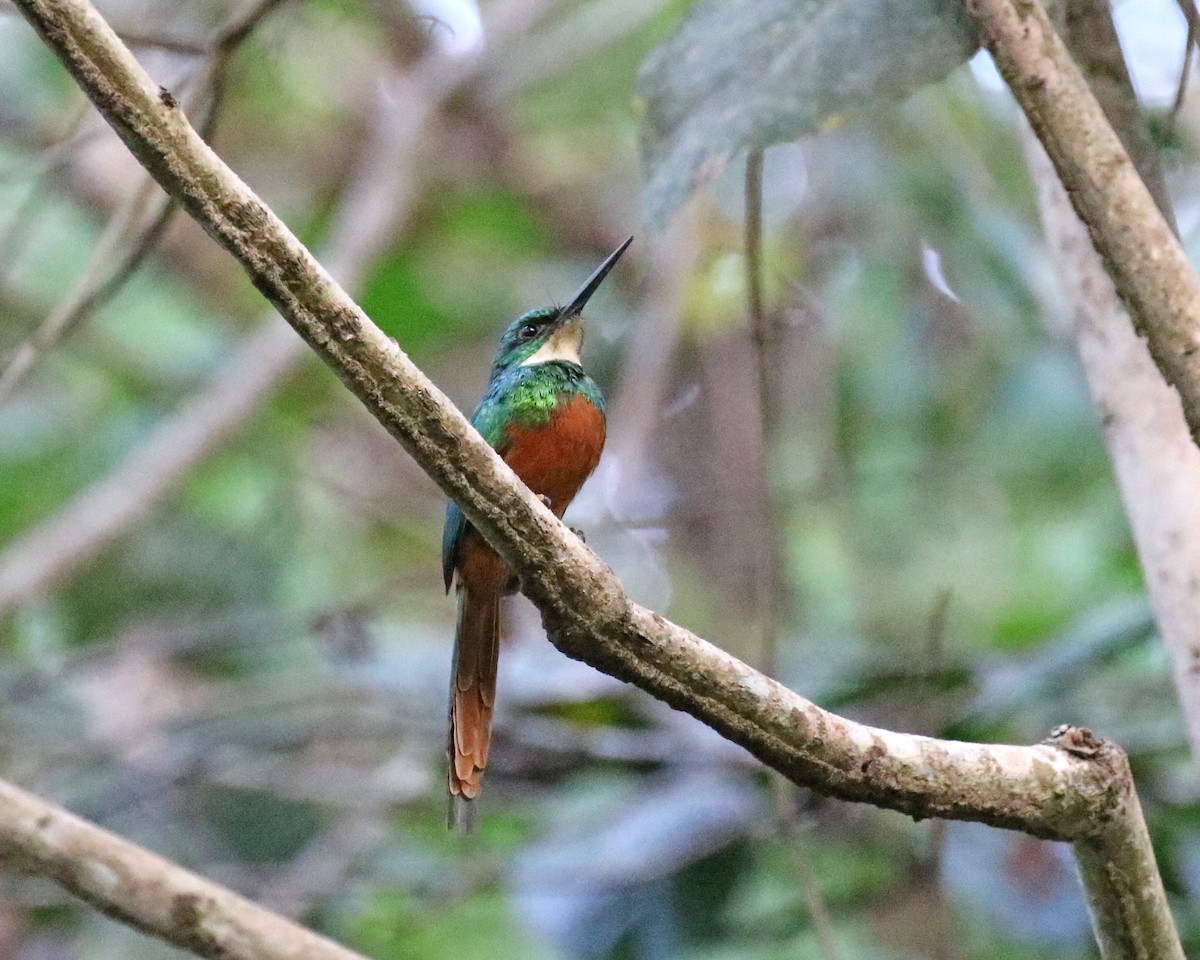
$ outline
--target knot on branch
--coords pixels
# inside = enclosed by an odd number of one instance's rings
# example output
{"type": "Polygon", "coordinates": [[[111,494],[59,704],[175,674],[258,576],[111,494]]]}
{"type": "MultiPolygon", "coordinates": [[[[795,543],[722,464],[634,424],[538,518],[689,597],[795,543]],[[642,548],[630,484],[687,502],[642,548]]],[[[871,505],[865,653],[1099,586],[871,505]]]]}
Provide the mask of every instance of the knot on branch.
{"type": "Polygon", "coordinates": [[[1049,735],[1043,742],[1049,745],[1058,747],[1075,756],[1084,759],[1093,759],[1100,755],[1107,746],[1113,746],[1110,742],[1099,737],[1087,728],[1063,724],[1053,729],[1049,735]]]}
{"type": "MultiPolygon", "coordinates": [[[[1097,775],[1097,779],[1088,792],[1094,797],[1093,813],[1082,826],[1075,839],[1098,835],[1115,822],[1120,822],[1128,812],[1129,803],[1137,804],[1132,773],[1126,753],[1117,743],[1097,735],[1087,728],[1063,724],[1055,728],[1043,742],[1089,763],[1097,775]]],[[[1077,787],[1082,791],[1084,786],[1080,782],[1077,787]]]]}

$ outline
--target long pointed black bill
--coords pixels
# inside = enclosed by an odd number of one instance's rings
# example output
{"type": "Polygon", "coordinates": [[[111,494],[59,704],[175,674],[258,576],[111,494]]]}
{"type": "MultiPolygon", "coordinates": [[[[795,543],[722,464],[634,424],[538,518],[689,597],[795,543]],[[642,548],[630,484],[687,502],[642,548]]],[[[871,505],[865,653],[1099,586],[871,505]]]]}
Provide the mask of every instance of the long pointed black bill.
{"type": "Polygon", "coordinates": [[[559,312],[559,319],[563,320],[581,314],[585,305],[598,288],[620,257],[630,245],[634,238],[630,236],[606,258],[603,262],[586,281],[570,303],[559,312]]]}

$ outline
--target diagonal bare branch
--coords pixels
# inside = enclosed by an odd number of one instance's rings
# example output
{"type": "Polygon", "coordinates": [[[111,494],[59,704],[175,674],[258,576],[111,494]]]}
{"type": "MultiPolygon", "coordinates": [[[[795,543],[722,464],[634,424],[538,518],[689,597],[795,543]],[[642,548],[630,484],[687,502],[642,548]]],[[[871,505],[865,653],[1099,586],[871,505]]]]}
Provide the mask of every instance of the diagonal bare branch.
{"type": "Polygon", "coordinates": [[[1177,0],[1177,4],[1186,21],[1186,32],[1182,63],[1173,102],[1163,126],[1163,136],[1166,141],[1173,139],[1177,122],[1185,100],[1189,82],[1194,48],[1197,42],[1200,20],[1194,0],[1177,0]]]}
{"type": "Polygon", "coordinates": [[[980,25],[981,37],[1049,155],[1079,217],[1083,220],[1139,335],[1146,337],[1150,352],[1168,383],[1178,392],[1193,441],[1200,442],[1200,283],[1186,256],[1050,20],[1040,0],[967,0],[967,7],[980,25]]]}
{"type": "Polygon", "coordinates": [[[167,197],[153,198],[152,191],[157,192],[154,182],[147,178],[134,189],[113,216],[99,238],[88,263],[70,291],[50,312],[31,336],[18,346],[0,372],[0,406],[4,403],[33,367],[39,358],[73,332],[94,312],[115,295],[136,270],[165,227],[174,208],[167,197]],[[104,270],[120,242],[131,233],[149,205],[157,207],[146,226],[141,229],[132,247],[109,272],[104,270]]]}
{"type": "Polygon", "coordinates": [[[870,799],[914,814],[969,817],[1067,839],[1082,829],[1077,816],[1112,784],[1094,768],[1050,747],[1014,748],[940,742],[873,729],[830,715],[681,628],[630,602],[611,572],[535,499],[454,407],[397,346],[378,329],[285,226],[191,129],[176,107],[163,102],[158,89],[86,0],[20,0],[20,7],[101,108],[107,119],[164,186],[246,267],[256,285],[445,491],[461,501],[470,518],[523,576],[526,590],[541,606],[554,640],[566,651],[649,688],[668,701],[704,714],[711,724],[793,778],[848,799],[870,799]],[[1035,765],[1062,788],[1082,775],[1065,802],[1037,811],[1020,801],[1035,765]],[[997,771],[993,782],[968,803],[953,780],[954,771],[981,764],[997,771]],[[693,676],[697,661],[709,667],[702,677],[693,676]]]}
{"type": "MultiPolygon", "coordinates": [[[[65,298],[49,313],[31,337],[19,345],[0,372],[0,406],[11,396],[40,358],[80,328],[88,319],[119,294],[140,268],[164,232],[177,208],[173,200],[159,194],[153,179],[148,177],[138,184],[110,220],[81,275],[65,298]],[[110,265],[118,245],[128,238],[128,248],[110,265]]],[[[220,112],[232,58],[265,18],[287,0],[261,0],[253,7],[220,31],[210,45],[211,59],[201,72],[195,93],[185,99],[200,112],[199,133],[206,141],[212,138],[220,112]]]]}
{"type": "MultiPolygon", "coordinates": [[[[1200,759],[1200,678],[1194,669],[1196,649],[1200,649],[1200,596],[1193,587],[1200,577],[1200,450],[1191,441],[1175,398],[1133,327],[1043,151],[1027,131],[1026,146],[1051,259],[1061,278],[1073,317],[1073,333],[1090,392],[1103,423],[1104,438],[1122,496],[1160,636],[1172,662],[1174,680],[1194,758],[1200,759]]],[[[1067,44],[1167,217],[1173,219],[1162,173],[1124,63],[1108,0],[1071,0],[1068,6],[1067,44]]]]}
{"type": "Polygon", "coordinates": [[[1183,958],[1125,758],[1120,749],[1078,729],[1063,728],[1044,744],[1028,747],[973,744],[907,735],[859,724],[824,710],[684,629],[631,602],[613,573],[538,501],[428,378],[379,330],[278,218],[195,133],[174,103],[168,101],[87,0],[17,0],[18,6],[137,157],[172,196],[244,267],[258,289],[447,494],[458,500],[469,520],[518,572],[524,592],[538,605],[552,642],[565,653],[636,685],[702,721],[798,783],[842,799],[868,802],[914,815],[976,820],[1074,843],[1105,959],[1142,957],[1183,958]]]}
{"type": "Polygon", "coordinates": [[[15,787],[0,780],[0,861],[54,877],[59,883],[107,915],[200,956],[230,960],[366,960],[362,956],[253,903],[162,858],[15,787]]]}

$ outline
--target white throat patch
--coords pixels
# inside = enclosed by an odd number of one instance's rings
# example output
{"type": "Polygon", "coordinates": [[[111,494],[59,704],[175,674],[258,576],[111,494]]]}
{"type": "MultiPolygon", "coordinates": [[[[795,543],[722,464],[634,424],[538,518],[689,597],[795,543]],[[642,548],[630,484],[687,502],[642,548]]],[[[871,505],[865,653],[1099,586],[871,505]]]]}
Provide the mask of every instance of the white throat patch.
{"type": "Polygon", "coordinates": [[[565,361],[580,365],[580,353],[583,337],[581,318],[575,317],[552,334],[550,338],[533,354],[522,362],[521,366],[533,366],[555,361],[565,361]]]}

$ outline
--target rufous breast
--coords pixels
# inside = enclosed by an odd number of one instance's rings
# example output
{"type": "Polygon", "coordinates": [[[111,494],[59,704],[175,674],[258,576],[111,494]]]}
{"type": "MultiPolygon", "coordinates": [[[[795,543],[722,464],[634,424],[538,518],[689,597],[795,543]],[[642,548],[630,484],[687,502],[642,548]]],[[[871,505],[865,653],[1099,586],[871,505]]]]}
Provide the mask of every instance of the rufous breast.
{"type": "Polygon", "coordinates": [[[547,423],[533,427],[509,426],[502,457],[534,493],[550,498],[552,512],[560,517],[582,485],[598,464],[605,440],[605,419],[603,413],[582,396],[575,394],[561,401],[547,423]]]}

